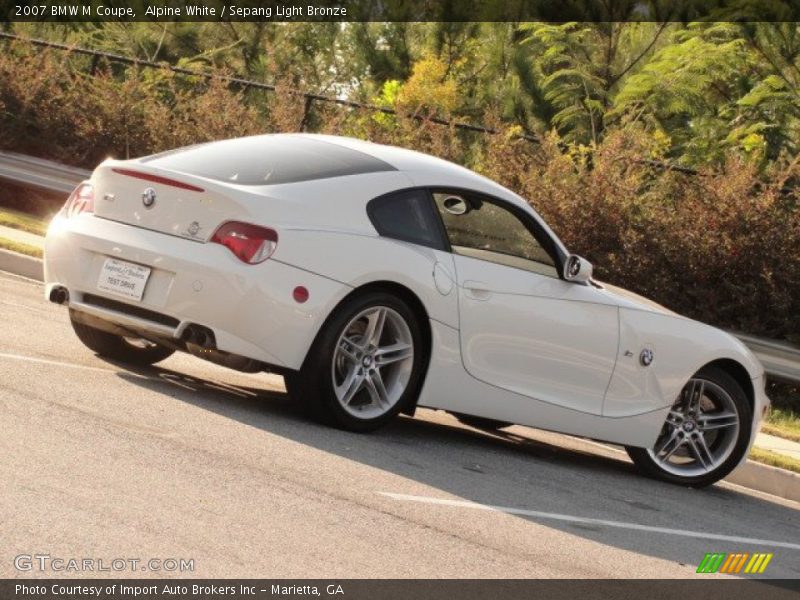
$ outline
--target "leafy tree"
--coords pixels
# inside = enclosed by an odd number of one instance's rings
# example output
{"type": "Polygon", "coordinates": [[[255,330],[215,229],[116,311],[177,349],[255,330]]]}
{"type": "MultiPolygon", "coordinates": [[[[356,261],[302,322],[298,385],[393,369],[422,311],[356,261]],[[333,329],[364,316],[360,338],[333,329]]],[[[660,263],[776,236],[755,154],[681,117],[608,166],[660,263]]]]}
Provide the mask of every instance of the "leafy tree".
{"type": "Polygon", "coordinates": [[[539,59],[527,73],[531,89],[542,95],[541,99],[549,105],[550,120],[544,125],[558,129],[567,140],[582,143],[597,143],[605,131],[607,114],[612,106],[614,95],[624,80],[644,64],[646,59],[656,46],[667,27],[666,23],[609,22],[603,23],[527,24],[523,29],[529,34],[522,42],[532,46],[539,59]]]}
{"type": "MultiPolygon", "coordinates": [[[[664,0],[626,0],[588,5],[599,12],[585,15],[586,3],[566,1],[563,9],[590,20],[567,23],[305,23],[116,23],[90,24],[13,23],[6,27],[17,33],[195,69],[221,71],[290,88],[476,123],[493,122],[540,138],[555,129],[563,148],[590,161],[593,149],[608,136],[635,123],[644,124],[654,141],[652,155],[695,166],[721,163],[730,149],[765,171],[773,162],[789,160],[800,151],[800,30],[797,23],[704,22],[684,24],[670,21],[677,6],[689,12],[692,2],[678,4],[664,0]],[[645,13],[652,22],[636,22],[632,19],[645,13]]],[[[165,75],[138,70],[153,92],[169,96],[173,89],[203,91],[203,79],[184,78],[166,83],[165,75]]],[[[270,112],[270,95],[255,91],[244,94],[242,100],[262,113],[270,112]]],[[[100,63],[94,66],[122,78],[131,67],[100,63]]],[[[394,119],[377,114],[372,122],[391,129],[394,119]]],[[[72,62],[88,70],[91,58],[77,56],[72,62]]],[[[305,114],[295,122],[313,127],[315,122],[305,114]]],[[[319,113],[323,104],[315,103],[312,112],[319,113]]]]}
{"type": "Polygon", "coordinates": [[[615,99],[614,114],[626,112],[651,123],[671,137],[674,144],[673,155],[690,164],[718,163],[726,148],[735,147],[759,160],[775,160],[782,152],[797,153],[799,111],[798,56],[800,52],[800,32],[796,24],[757,24],[713,23],[692,25],[675,33],[671,43],[658,52],[641,71],[629,78],[615,99]]]}

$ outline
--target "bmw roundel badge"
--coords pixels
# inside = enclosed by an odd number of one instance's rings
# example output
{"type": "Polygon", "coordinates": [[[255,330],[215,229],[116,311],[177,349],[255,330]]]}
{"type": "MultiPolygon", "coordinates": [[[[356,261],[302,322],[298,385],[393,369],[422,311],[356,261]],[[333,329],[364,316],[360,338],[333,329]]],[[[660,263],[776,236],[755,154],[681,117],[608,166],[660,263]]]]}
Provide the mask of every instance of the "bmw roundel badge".
{"type": "Polygon", "coordinates": [[[640,356],[640,362],[643,366],[647,367],[653,362],[654,358],[654,354],[652,350],[648,348],[646,348],[641,351],[640,356]]]}
{"type": "Polygon", "coordinates": [[[146,188],[142,194],[142,202],[145,208],[151,208],[155,204],[156,200],[156,191],[152,188],[146,188]]]}

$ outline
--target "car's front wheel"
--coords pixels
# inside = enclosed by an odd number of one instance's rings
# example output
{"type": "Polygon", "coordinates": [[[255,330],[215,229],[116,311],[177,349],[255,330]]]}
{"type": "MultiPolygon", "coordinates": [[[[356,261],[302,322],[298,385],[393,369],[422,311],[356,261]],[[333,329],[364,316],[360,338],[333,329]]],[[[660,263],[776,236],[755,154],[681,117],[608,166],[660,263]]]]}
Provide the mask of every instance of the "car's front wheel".
{"type": "Polygon", "coordinates": [[[425,356],[420,322],[414,311],[398,297],[384,292],[372,292],[350,299],[337,309],[318,336],[300,372],[289,376],[286,388],[304,403],[313,417],[323,422],[352,431],[370,431],[382,425],[416,400],[425,356]]]}
{"type": "Polygon", "coordinates": [[[173,354],[174,350],[153,343],[142,339],[124,337],[112,334],[87,325],[71,318],[71,323],[74,331],[83,344],[99,355],[117,361],[140,366],[148,366],[164,360],[173,354]]]}
{"type": "Polygon", "coordinates": [[[725,477],[738,465],[748,448],[752,418],[752,411],[744,390],[732,376],[718,368],[706,368],[697,373],[684,387],[669,412],[658,439],[652,448],[626,448],[633,462],[646,474],[669,482],[698,487],[709,485],[725,477]]]}

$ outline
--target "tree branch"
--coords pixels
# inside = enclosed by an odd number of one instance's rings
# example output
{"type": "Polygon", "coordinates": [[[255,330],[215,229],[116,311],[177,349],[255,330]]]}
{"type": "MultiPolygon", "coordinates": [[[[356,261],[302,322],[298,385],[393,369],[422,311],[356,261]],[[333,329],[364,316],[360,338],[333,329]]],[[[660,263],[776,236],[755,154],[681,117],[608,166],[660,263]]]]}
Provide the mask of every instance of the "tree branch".
{"type": "Polygon", "coordinates": [[[612,78],[609,83],[609,89],[614,85],[639,62],[653,47],[665,29],[668,23],[669,22],[662,22],[656,34],[646,48],[630,63],[618,74],[612,78]]]}

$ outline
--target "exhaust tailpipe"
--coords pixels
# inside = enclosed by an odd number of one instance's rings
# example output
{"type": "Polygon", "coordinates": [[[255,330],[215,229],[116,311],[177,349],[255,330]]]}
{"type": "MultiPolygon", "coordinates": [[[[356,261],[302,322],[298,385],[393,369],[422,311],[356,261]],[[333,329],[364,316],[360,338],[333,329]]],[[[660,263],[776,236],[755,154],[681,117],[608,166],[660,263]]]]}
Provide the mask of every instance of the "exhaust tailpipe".
{"type": "Polygon", "coordinates": [[[185,350],[196,357],[239,371],[253,373],[264,371],[266,366],[258,360],[218,350],[214,333],[210,328],[193,323],[186,326],[181,335],[181,340],[185,346],[185,350]]]}
{"type": "Polygon", "coordinates": [[[216,341],[213,331],[206,327],[194,324],[189,324],[182,333],[181,340],[188,344],[191,344],[205,348],[216,348],[216,341]]]}
{"type": "Polygon", "coordinates": [[[56,286],[50,291],[49,298],[50,301],[57,304],[62,305],[69,301],[69,293],[67,289],[61,286],[56,286]]]}

